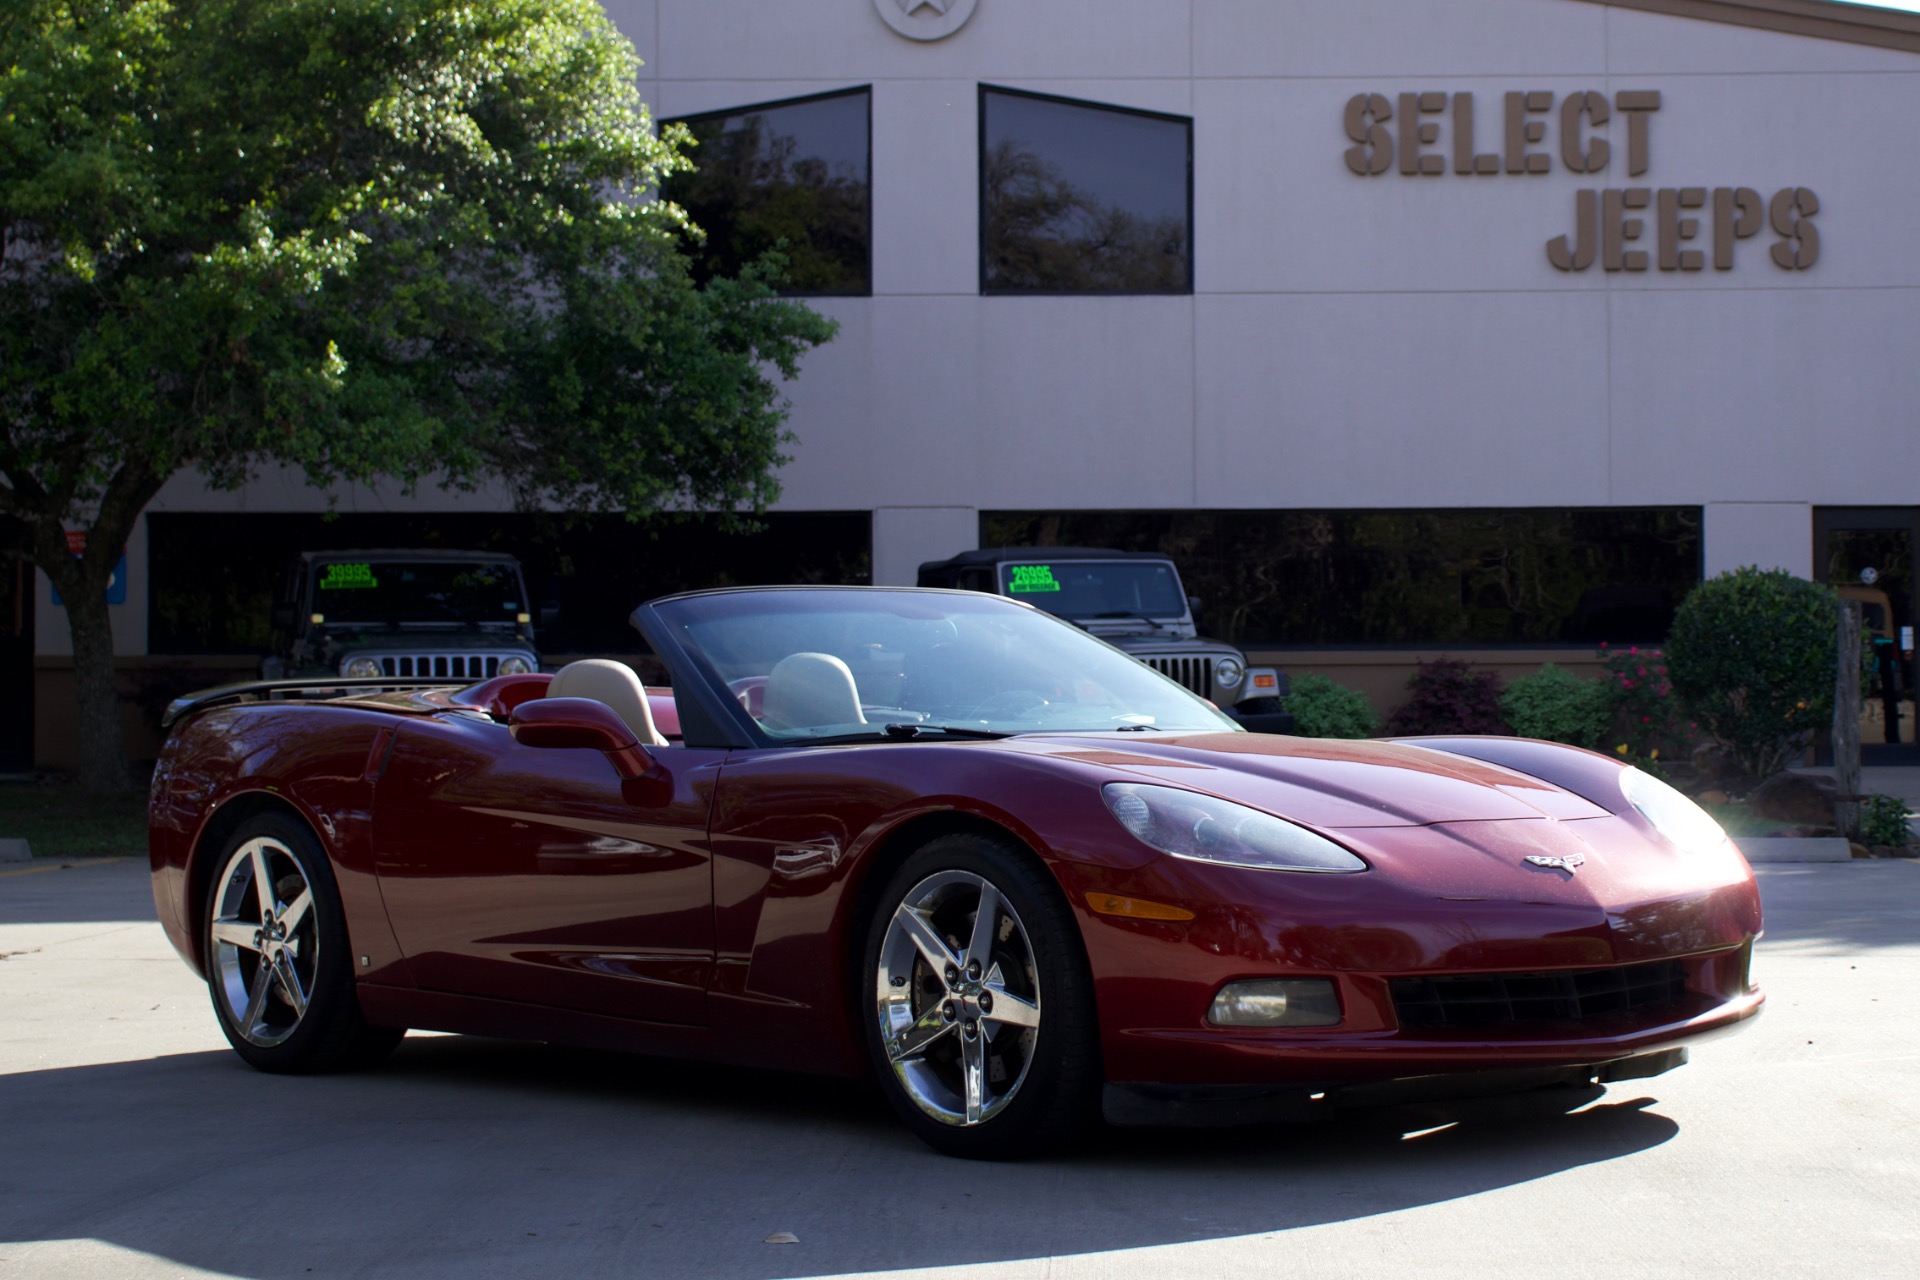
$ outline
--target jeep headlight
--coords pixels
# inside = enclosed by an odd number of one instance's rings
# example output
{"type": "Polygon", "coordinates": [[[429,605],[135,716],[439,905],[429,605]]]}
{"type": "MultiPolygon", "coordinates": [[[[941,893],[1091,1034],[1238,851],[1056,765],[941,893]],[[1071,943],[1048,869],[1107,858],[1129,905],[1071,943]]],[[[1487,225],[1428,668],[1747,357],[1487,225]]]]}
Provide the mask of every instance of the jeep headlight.
{"type": "Polygon", "coordinates": [[[1178,788],[1136,783],[1110,783],[1102,788],[1103,799],[1116,820],[1140,841],[1164,853],[1186,859],[1258,869],[1326,873],[1346,873],[1367,871],[1367,864],[1351,852],[1320,835],[1251,807],[1178,788]]]}
{"type": "Polygon", "coordinates": [[[1214,667],[1214,680],[1217,686],[1223,689],[1237,688],[1243,680],[1245,673],[1244,663],[1238,658],[1229,656],[1217,660],[1214,667]]]}
{"type": "Polygon", "coordinates": [[[518,656],[509,656],[502,659],[498,666],[498,674],[505,676],[527,674],[532,671],[532,664],[525,658],[518,656]]]}
{"type": "Polygon", "coordinates": [[[350,678],[376,678],[383,674],[381,667],[376,659],[365,657],[347,659],[342,665],[341,672],[343,676],[350,678]]]}

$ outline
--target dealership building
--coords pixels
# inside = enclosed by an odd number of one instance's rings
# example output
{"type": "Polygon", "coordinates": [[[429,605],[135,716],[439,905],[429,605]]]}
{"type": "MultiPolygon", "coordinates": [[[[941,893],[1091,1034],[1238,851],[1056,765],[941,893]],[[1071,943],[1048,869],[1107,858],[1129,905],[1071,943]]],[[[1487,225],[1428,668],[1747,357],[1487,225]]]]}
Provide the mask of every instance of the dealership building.
{"type": "MultiPolygon", "coordinates": [[[[1870,569],[1909,626],[1920,489],[1920,165],[1905,138],[1920,115],[1920,16],[1819,0],[612,0],[607,9],[643,58],[641,93],[658,118],[688,122],[702,169],[668,188],[712,234],[704,251],[720,271],[784,238],[795,290],[841,326],[790,387],[792,440],[780,503],[759,535],[571,527],[508,514],[504,497],[346,490],[329,497],[274,475],[232,494],[176,478],[134,535],[114,619],[131,709],[152,689],[246,670],[277,560],[304,546],[521,541],[536,584],[575,614],[554,648],[612,650],[632,592],[775,578],[912,583],[917,565],[982,543],[1057,542],[1171,551],[1208,607],[1202,624],[1291,669],[1326,671],[1387,701],[1414,659],[1447,653],[1513,668],[1590,660],[1599,641],[1657,641],[1676,601],[1700,577],[1750,563],[1849,582],[1870,569]]],[[[63,762],[70,662],[65,620],[42,579],[28,619],[41,765],[63,762]]]]}

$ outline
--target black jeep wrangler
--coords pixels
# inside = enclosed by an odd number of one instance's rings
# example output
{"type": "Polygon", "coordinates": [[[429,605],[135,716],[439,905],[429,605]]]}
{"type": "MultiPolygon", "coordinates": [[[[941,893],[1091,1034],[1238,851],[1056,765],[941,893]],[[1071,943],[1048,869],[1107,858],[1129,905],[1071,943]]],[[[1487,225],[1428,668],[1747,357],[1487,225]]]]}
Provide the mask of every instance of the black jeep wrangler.
{"type": "Polygon", "coordinates": [[[1029,603],[1072,622],[1212,702],[1245,727],[1256,732],[1291,733],[1294,719],[1281,705],[1289,687],[1285,675],[1272,668],[1249,668],[1244,654],[1232,645],[1198,636],[1194,615],[1200,602],[1186,595],[1174,563],[1164,555],[1078,547],[1014,547],[971,550],[945,560],[920,565],[918,586],[960,588],[1004,595],[1029,603]]]}
{"type": "Polygon", "coordinates": [[[262,661],[262,678],[277,679],[315,676],[484,678],[537,671],[539,664],[531,609],[516,558],[485,552],[381,549],[299,553],[293,558],[272,614],[272,652],[262,661]]]}

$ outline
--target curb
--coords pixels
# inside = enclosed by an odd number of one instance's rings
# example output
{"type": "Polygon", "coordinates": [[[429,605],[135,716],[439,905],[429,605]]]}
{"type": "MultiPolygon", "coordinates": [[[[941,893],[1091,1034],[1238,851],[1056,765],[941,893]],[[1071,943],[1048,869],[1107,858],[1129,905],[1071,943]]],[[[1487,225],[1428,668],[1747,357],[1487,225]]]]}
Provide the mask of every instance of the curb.
{"type": "Polygon", "coordinates": [[[1844,837],[1738,837],[1733,841],[1750,864],[1775,863],[1847,862],[1852,860],[1851,846],[1844,837]]]}

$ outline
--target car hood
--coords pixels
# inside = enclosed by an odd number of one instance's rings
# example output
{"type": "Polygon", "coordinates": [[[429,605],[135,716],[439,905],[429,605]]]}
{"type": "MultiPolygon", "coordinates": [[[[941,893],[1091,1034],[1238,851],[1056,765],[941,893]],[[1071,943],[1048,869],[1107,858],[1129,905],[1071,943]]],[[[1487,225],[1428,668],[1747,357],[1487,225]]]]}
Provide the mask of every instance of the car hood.
{"type": "Polygon", "coordinates": [[[1208,734],[1091,745],[1086,738],[1021,738],[1004,745],[1113,770],[1115,776],[1201,791],[1330,830],[1551,818],[1570,820],[1607,817],[1607,809],[1530,775],[1433,749],[1389,743],[1336,741],[1255,734],[1208,734]]]}

